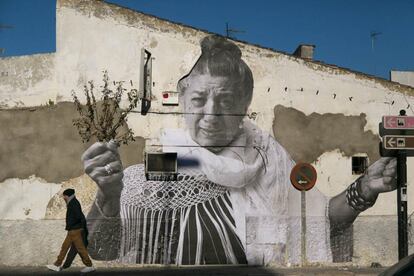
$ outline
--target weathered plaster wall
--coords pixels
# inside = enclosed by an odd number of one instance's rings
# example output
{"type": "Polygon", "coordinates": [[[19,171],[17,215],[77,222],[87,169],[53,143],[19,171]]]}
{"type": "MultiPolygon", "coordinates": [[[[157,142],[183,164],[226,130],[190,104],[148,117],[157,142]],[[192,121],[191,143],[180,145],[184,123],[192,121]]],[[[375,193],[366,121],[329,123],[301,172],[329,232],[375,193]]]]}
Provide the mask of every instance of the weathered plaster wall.
{"type": "MultiPolygon", "coordinates": [[[[140,139],[129,147],[120,150],[125,165],[141,162],[144,145],[158,144],[159,133],[165,128],[185,127],[181,116],[163,113],[180,112],[180,107],[163,107],[160,100],[162,91],[175,90],[177,81],[190,70],[200,54],[199,42],[206,32],[179,25],[98,1],[59,0],[57,7],[57,52],[52,54],[0,59],[0,124],[2,131],[0,135],[0,163],[3,168],[0,172],[0,219],[0,236],[9,237],[10,231],[25,240],[29,237],[24,229],[31,228],[29,241],[25,241],[23,248],[30,253],[31,248],[43,248],[49,252],[56,252],[63,235],[62,221],[35,221],[44,218],[61,219],[64,211],[63,201],[55,194],[67,187],[75,187],[87,212],[97,188],[82,171],[79,158],[86,145],[82,145],[71,121],[75,114],[71,104],[63,102],[72,100],[71,90],[80,91],[88,79],[100,84],[103,69],[108,71],[112,80],[123,80],[137,88],[139,77],[140,52],[143,47],[153,53],[153,99],[151,111],[157,113],[145,116],[135,113],[129,116],[129,125],[140,139]],[[30,191],[34,196],[29,199],[18,195],[22,191],[30,191]],[[50,99],[57,105],[38,107],[47,103],[50,99]],[[9,221],[30,218],[34,221],[9,221]],[[47,238],[41,238],[44,233],[53,233],[47,238]],[[28,109],[13,109],[22,106],[28,109]]],[[[238,42],[243,52],[243,58],[253,71],[255,83],[253,101],[247,113],[253,122],[276,137],[289,151],[295,160],[314,162],[318,172],[317,186],[326,196],[332,196],[344,190],[357,177],[351,174],[351,155],[368,154],[371,163],[377,159],[378,125],[382,115],[398,114],[399,110],[414,103],[414,88],[359,74],[339,68],[305,60],[263,48],[238,42]]],[[[395,192],[380,196],[376,205],[357,219],[354,225],[354,264],[367,265],[374,261],[387,265],[396,261],[395,246],[396,233],[395,212],[395,192]]],[[[0,240],[0,264],[41,264],[52,261],[53,255],[43,256],[23,255],[19,258],[9,248],[19,248],[16,241],[11,237],[0,240]]],[[[414,191],[408,186],[409,198],[414,198],[414,191]]],[[[409,171],[414,169],[414,162],[408,161],[409,171]]],[[[414,175],[408,174],[408,182],[413,183],[414,175]]],[[[414,209],[409,205],[410,214],[414,209]]]]}
{"type": "Polygon", "coordinates": [[[273,130],[275,137],[288,151],[296,162],[302,162],[313,163],[324,153],[338,149],[345,156],[350,157],[355,154],[361,152],[366,152],[371,162],[374,162],[380,158],[378,149],[379,137],[370,131],[365,131],[364,128],[366,124],[365,114],[362,113],[358,116],[346,116],[342,114],[321,114],[313,113],[308,116],[293,108],[286,108],[279,105],[275,107],[273,130]]]}
{"type": "Polygon", "coordinates": [[[403,71],[391,70],[390,75],[391,82],[392,81],[397,82],[399,83],[413,87],[414,87],[414,71],[403,71]]]}
{"type": "MultiPolygon", "coordinates": [[[[0,125],[2,130],[0,134],[0,163],[3,167],[0,171],[0,219],[13,220],[27,219],[64,218],[65,203],[60,196],[64,188],[72,187],[79,191],[78,196],[86,209],[89,209],[96,193],[96,186],[90,178],[84,175],[80,158],[85,149],[93,143],[83,144],[76,130],[72,124],[72,120],[78,116],[73,103],[63,102],[55,105],[25,108],[4,109],[0,111],[0,125]]],[[[136,141],[132,142],[126,146],[122,144],[119,150],[125,167],[132,164],[141,163],[143,159],[144,139],[140,137],[135,137],[136,141]]]]}
{"type": "MultiPolygon", "coordinates": [[[[10,178],[26,178],[33,175],[43,178],[47,181],[56,183],[79,176],[83,173],[82,164],[79,158],[82,154],[92,142],[88,144],[82,144],[76,128],[72,124],[72,120],[78,117],[78,114],[73,103],[61,103],[51,106],[46,106],[21,109],[10,109],[0,110],[0,125],[3,131],[0,134],[0,163],[6,165],[0,172],[0,181],[10,178]]],[[[143,154],[142,154],[144,143],[142,138],[138,137],[136,141],[129,145],[129,147],[122,146],[120,150],[126,166],[140,162],[142,162],[143,154]]]]}
{"type": "Polygon", "coordinates": [[[0,104],[0,108],[8,108],[46,104],[50,100],[56,103],[57,86],[55,80],[55,53],[48,54],[39,54],[27,56],[0,58],[0,93],[1,91],[0,104]]]}
{"type": "Polygon", "coordinates": [[[0,184],[0,191],[1,195],[0,206],[0,220],[25,220],[23,219],[39,220],[45,218],[46,207],[48,207],[44,204],[60,190],[60,186],[53,183],[47,183],[44,179],[32,176],[25,179],[10,178],[0,184]]]}

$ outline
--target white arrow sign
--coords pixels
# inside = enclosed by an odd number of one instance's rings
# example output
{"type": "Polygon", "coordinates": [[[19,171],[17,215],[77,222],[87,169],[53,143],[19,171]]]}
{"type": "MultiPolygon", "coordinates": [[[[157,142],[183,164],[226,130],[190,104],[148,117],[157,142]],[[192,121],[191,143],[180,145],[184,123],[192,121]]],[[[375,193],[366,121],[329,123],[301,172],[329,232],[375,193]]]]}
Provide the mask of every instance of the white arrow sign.
{"type": "Polygon", "coordinates": [[[396,138],[391,138],[387,141],[387,145],[390,147],[394,147],[396,142],[394,139],[396,138]]]}
{"type": "Polygon", "coordinates": [[[396,125],[396,122],[395,118],[391,117],[386,121],[388,122],[386,122],[388,126],[396,125]]]}
{"type": "Polygon", "coordinates": [[[414,150],[414,136],[406,135],[387,135],[383,137],[383,145],[385,149],[394,150],[414,150]]]}

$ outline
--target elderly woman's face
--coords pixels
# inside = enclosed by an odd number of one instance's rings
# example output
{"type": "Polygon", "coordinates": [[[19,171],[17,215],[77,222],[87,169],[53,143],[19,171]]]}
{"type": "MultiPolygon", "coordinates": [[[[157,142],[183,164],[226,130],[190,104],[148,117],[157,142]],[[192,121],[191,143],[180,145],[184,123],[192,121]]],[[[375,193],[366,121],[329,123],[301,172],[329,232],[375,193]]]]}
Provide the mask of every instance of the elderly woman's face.
{"type": "Polygon", "coordinates": [[[216,77],[208,74],[189,76],[188,86],[181,98],[184,109],[186,122],[193,140],[202,146],[206,146],[212,151],[221,151],[220,146],[227,146],[240,133],[240,124],[247,109],[247,104],[241,96],[243,94],[235,88],[236,86],[226,77],[216,77]]]}

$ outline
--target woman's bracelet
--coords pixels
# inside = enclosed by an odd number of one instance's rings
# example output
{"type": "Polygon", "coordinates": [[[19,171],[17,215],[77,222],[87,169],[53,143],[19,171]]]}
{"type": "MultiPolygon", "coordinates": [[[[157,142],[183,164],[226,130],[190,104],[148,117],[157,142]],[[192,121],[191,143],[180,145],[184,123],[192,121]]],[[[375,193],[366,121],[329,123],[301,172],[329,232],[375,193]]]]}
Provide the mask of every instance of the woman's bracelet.
{"type": "Polygon", "coordinates": [[[376,198],[372,201],[367,200],[361,196],[361,178],[363,177],[360,177],[347,188],[346,193],[346,200],[348,205],[353,209],[358,212],[362,212],[371,207],[375,204],[376,198]]]}

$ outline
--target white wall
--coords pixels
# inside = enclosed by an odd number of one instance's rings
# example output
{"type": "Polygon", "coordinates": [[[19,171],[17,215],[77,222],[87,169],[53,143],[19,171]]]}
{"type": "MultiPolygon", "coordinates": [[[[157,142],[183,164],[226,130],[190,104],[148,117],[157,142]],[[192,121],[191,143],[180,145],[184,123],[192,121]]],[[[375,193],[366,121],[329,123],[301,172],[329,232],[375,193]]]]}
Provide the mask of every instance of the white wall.
{"type": "Polygon", "coordinates": [[[413,87],[414,87],[414,72],[412,71],[403,71],[391,70],[390,74],[391,78],[391,81],[397,82],[399,83],[413,87]]]}

